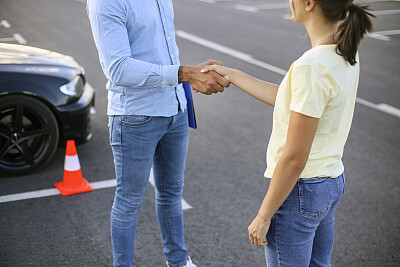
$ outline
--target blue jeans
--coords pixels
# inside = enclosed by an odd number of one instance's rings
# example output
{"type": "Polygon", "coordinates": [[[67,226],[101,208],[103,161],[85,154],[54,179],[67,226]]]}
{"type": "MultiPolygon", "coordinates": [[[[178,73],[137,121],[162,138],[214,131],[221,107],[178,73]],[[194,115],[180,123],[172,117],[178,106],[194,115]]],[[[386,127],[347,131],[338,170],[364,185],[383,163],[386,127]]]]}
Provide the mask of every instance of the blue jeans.
{"type": "Polygon", "coordinates": [[[331,266],[330,263],[334,240],[334,229],[335,211],[344,193],[345,183],[345,178],[343,174],[336,178],[322,178],[300,179],[288,197],[272,218],[270,228],[267,234],[267,239],[269,243],[265,248],[267,267],[273,267],[281,266],[294,267],[323,266],[331,266]]]}
{"type": "Polygon", "coordinates": [[[170,117],[156,117],[129,115],[123,116],[109,116],[110,141],[114,157],[115,170],[117,183],[114,202],[111,213],[111,232],[114,261],[114,266],[133,266],[134,246],[137,217],[149,180],[150,171],[153,164],[156,198],[156,211],[163,239],[164,253],[171,266],[179,266],[186,263],[187,255],[187,250],[184,243],[182,196],[184,181],[184,171],[188,145],[188,120],[186,111],[180,111],[177,115],[170,117]]]}

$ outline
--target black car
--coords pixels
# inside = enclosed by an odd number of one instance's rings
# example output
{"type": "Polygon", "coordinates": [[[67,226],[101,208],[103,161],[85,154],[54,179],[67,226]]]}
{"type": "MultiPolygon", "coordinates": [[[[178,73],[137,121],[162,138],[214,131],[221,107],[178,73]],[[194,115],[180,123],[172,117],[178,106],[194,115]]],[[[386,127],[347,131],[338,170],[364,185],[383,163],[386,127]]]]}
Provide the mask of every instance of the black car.
{"type": "Polygon", "coordinates": [[[91,110],[94,111],[94,89],[86,82],[83,68],[71,57],[43,49],[20,45],[0,43],[0,176],[18,175],[25,174],[40,168],[50,161],[58,146],[65,146],[65,140],[74,139],[77,144],[85,142],[91,138],[90,119],[91,110]]]}

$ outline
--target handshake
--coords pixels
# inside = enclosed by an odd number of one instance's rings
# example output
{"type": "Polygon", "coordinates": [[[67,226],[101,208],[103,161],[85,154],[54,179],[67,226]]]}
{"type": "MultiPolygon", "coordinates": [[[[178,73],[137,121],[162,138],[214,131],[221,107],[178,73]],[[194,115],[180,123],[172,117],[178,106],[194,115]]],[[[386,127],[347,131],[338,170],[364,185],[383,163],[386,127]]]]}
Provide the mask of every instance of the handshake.
{"type": "Polygon", "coordinates": [[[208,95],[210,95],[214,93],[223,92],[225,87],[229,87],[230,84],[228,72],[226,71],[228,68],[223,67],[223,64],[224,63],[212,60],[207,61],[196,66],[191,66],[187,65],[179,67],[178,78],[179,83],[184,82],[188,82],[191,86],[193,91],[202,93],[208,95]]]}

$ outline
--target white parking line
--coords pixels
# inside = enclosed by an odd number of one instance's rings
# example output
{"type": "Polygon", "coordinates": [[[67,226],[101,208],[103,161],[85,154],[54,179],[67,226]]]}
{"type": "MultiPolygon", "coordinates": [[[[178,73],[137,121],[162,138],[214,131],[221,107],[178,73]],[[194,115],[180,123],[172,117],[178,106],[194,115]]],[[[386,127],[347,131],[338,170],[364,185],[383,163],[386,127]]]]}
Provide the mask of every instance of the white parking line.
{"type": "Polygon", "coordinates": [[[0,203],[4,203],[9,202],[21,200],[31,199],[44,197],[58,195],[61,193],[55,188],[53,189],[47,189],[34,191],[16,194],[15,194],[0,196],[0,203]]]}
{"type": "Polygon", "coordinates": [[[386,30],[388,31],[383,31],[375,32],[368,34],[367,37],[373,38],[386,41],[390,41],[392,39],[386,35],[398,35],[400,34],[400,30],[386,30]]]}
{"type": "Polygon", "coordinates": [[[234,8],[240,10],[250,12],[256,12],[259,10],[255,7],[246,5],[239,4],[234,5],[234,8]]]}
{"type": "Polygon", "coordinates": [[[233,0],[196,0],[202,2],[209,3],[213,4],[219,2],[224,2],[235,1],[233,0]]]}
{"type": "Polygon", "coordinates": [[[0,42],[12,42],[16,41],[15,38],[11,37],[12,38],[0,38],[0,42]]]}
{"type": "Polygon", "coordinates": [[[233,49],[202,38],[196,36],[183,31],[176,31],[176,35],[182,38],[198,44],[209,48],[216,51],[226,54],[244,61],[271,71],[283,75],[285,75],[287,71],[271,65],[255,59],[250,55],[233,49]]]}
{"type": "MultiPolygon", "coordinates": [[[[3,203],[17,201],[22,200],[39,198],[51,196],[60,195],[60,193],[57,188],[53,188],[51,189],[47,189],[28,192],[8,195],[0,196],[0,203],[3,203]]],[[[116,185],[116,179],[109,179],[111,180],[106,180],[95,182],[90,183],[93,188],[96,189],[101,189],[115,187],[116,185]]],[[[183,210],[191,209],[192,208],[182,197],[182,206],[183,210]]],[[[154,182],[153,171],[151,171],[150,176],[149,182],[154,186],[154,182]]]]}
{"type": "Polygon", "coordinates": [[[373,11],[371,12],[372,14],[380,16],[381,15],[386,15],[399,14],[400,12],[400,10],[382,10],[378,11],[373,11]]]}
{"type": "MultiPolygon", "coordinates": [[[[191,209],[193,207],[191,206],[182,198],[182,206],[183,210],[191,209]]],[[[150,182],[155,188],[154,179],[153,170],[152,168],[150,175],[149,183],[150,182]]]]}
{"type": "Polygon", "coordinates": [[[23,38],[21,34],[17,33],[12,36],[16,39],[15,40],[20,44],[24,44],[23,45],[27,43],[27,41],[23,38]]]}
{"type": "Polygon", "coordinates": [[[11,26],[8,22],[7,20],[2,20],[0,21],[0,25],[1,25],[6,28],[10,28],[11,26]]]}
{"type": "Polygon", "coordinates": [[[400,0],[356,0],[355,3],[362,4],[369,3],[373,3],[388,2],[393,2],[400,1],[400,0]]]}
{"type": "Polygon", "coordinates": [[[269,10],[284,9],[288,9],[289,7],[288,3],[274,3],[272,4],[251,5],[246,5],[238,4],[234,5],[234,8],[240,10],[251,12],[256,12],[259,10],[269,10]]]}
{"type": "MultiPolygon", "coordinates": [[[[28,42],[22,36],[22,35],[18,33],[14,33],[16,34],[13,34],[13,37],[5,38],[0,38],[0,42],[15,42],[15,41],[19,43],[20,44],[25,44],[28,42]]],[[[6,28],[10,28],[12,26],[6,20],[2,20],[1,22],[0,20],[0,25],[2,25],[6,28]]]]}
{"type": "Polygon", "coordinates": [[[384,103],[379,104],[375,104],[366,100],[359,98],[357,98],[356,101],[358,103],[369,107],[392,115],[400,118],[400,109],[394,107],[386,104],[384,103]]]}
{"type": "Polygon", "coordinates": [[[13,34],[13,37],[5,38],[0,38],[0,42],[15,42],[15,41],[19,43],[20,44],[26,44],[27,42],[22,36],[21,34],[15,33],[17,34],[13,34]]]}
{"type": "Polygon", "coordinates": [[[390,37],[374,32],[373,33],[369,33],[365,36],[367,37],[380,40],[385,41],[390,41],[391,39],[390,37]]]}
{"type": "Polygon", "coordinates": [[[375,32],[376,34],[385,35],[385,36],[388,35],[398,35],[400,34],[400,30],[386,30],[388,31],[383,31],[375,32]]]}
{"type": "Polygon", "coordinates": [[[215,2],[215,0],[199,0],[197,1],[208,3],[214,4],[215,2]]]}
{"type": "MultiPolygon", "coordinates": [[[[400,34],[400,30],[389,30],[387,31],[382,31],[369,33],[365,36],[367,37],[379,40],[386,41],[390,41],[391,39],[392,38],[386,35],[396,35],[400,34]]],[[[281,15],[283,19],[291,21],[292,19],[292,15],[288,14],[281,15]]]]}
{"type": "MultiPolygon", "coordinates": [[[[282,75],[286,75],[287,71],[269,64],[252,58],[252,56],[244,53],[222,45],[213,42],[191,34],[187,33],[183,31],[177,31],[176,34],[177,36],[200,45],[211,49],[228,55],[246,62],[263,68],[282,75]]],[[[400,109],[397,108],[384,103],[379,104],[375,104],[366,100],[357,97],[357,103],[367,106],[380,111],[400,118],[400,109]]]]}

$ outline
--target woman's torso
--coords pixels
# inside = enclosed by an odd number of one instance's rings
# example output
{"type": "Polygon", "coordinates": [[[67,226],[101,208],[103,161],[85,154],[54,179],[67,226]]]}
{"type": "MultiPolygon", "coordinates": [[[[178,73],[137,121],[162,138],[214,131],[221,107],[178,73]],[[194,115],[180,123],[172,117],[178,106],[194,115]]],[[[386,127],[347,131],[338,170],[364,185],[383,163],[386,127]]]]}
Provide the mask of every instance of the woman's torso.
{"type": "Polygon", "coordinates": [[[273,128],[267,151],[267,169],[264,176],[271,178],[285,145],[291,110],[309,116],[319,118],[319,123],[307,163],[300,177],[304,178],[321,177],[338,177],[344,170],[342,160],[343,150],[351,127],[358,84],[359,72],[359,64],[352,66],[345,61],[343,57],[337,54],[335,50],[336,45],[322,45],[311,49],[294,62],[280,85],[275,104],[273,123],[273,128]]]}

